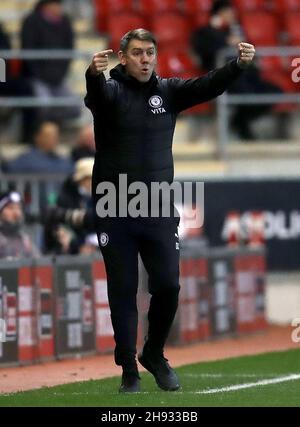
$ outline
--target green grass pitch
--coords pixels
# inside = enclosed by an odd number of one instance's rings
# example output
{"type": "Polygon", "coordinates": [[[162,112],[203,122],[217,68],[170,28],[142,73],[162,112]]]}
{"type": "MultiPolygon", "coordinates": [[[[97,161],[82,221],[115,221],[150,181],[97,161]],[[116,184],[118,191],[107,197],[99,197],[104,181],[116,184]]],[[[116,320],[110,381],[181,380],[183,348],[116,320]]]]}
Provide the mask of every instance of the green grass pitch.
{"type": "Polygon", "coordinates": [[[300,349],[270,353],[183,366],[176,369],[180,377],[182,386],[181,390],[176,392],[162,392],[157,386],[151,374],[142,372],[142,392],[137,394],[119,394],[118,389],[120,382],[120,377],[114,377],[102,380],[93,380],[17,393],[0,395],[0,406],[4,407],[25,406],[48,406],[52,407],[63,406],[132,407],[190,407],[213,406],[217,407],[226,406],[300,406],[300,349]]]}

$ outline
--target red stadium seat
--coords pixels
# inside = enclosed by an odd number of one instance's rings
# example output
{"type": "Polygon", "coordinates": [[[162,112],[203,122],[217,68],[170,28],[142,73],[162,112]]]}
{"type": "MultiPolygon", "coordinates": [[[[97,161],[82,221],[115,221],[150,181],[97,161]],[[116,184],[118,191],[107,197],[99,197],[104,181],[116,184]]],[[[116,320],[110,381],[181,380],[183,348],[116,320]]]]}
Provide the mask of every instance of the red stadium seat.
{"type": "Polygon", "coordinates": [[[156,17],[152,20],[150,25],[151,29],[158,39],[160,49],[167,48],[172,48],[176,47],[176,49],[185,48],[189,45],[189,37],[190,33],[187,19],[177,14],[172,13],[166,13],[156,17]]]}
{"type": "MultiPolygon", "coordinates": [[[[204,73],[192,60],[185,50],[179,51],[166,50],[159,53],[157,71],[160,76],[165,78],[174,77],[184,78],[185,79],[197,77],[204,73]]],[[[203,103],[184,111],[184,114],[199,114],[210,113],[212,110],[212,103],[203,103]]]]}
{"type": "Polygon", "coordinates": [[[197,13],[196,13],[190,17],[190,28],[191,30],[205,26],[209,25],[210,15],[208,12],[199,12],[197,13]]]}
{"type": "Polygon", "coordinates": [[[277,56],[262,56],[264,57],[259,57],[258,60],[259,67],[262,71],[267,72],[273,72],[277,70],[281,70],[283,67],[282,61],[281,57],[277,56]]]}
{"type": "Polygon", "coordinates": [[[239,13],[243,13],[251,11],[260,11],[264,9],[265,5],[265,0],[233,0],[233,4],[239,13]]]}
{"type": "MultiPolygon", "coordinates": [[[[259,57],[259,66],[261,73],[261,77],[265,80],[273,84],[282,89],[283,92],[288,93],[295,93],[297,90],[296,84],[292,81],[291,76],[291,72],[290,67],[286,68],[284,64],[284,59],[279,57],[273,56],[275,57],[259,57]]],[[[285,103],[281,102],[274,105],[273,111],[279,113],[288,113],[296,110],[298,106],[292,103],[285,103]]]]}
{"type": "Polygon", "coordinates": [[[271,13],[265,12],[253,12],[249,13],[242,14],[241,20],[242,26],[245,33],[249,42],[257,46],[273,46],[278,44],[278,38],[279,29],[277,21],[275,17],[271,13]]]}
{"type": "Polygon", "coordinates": [[[285,29],[287,33],[288,37],[288,40],[289,44],[296,46],[300,46],[300,10],[299,12],[295,12],[287,14],[285,18],[285,29]]]}
{"type": "Polygon", "coordinates": [[[162,13],[167,12],[178,12],[179,10],[177,0],[139,0],[138,4],[139,10],[144,16],[149,17],[162,13]]]}
{"type": "Polygon", "coordinates": [[[285,19],[286,15],[291,13],[292,12],[294,13],[300,11],[300,0],[274,0],[269,2],[269,8],[274,14],[277,18],[280,25],[280,29],[281,31],[285,31],[285,19]]]}
{"type": "Polygon", "coordinates": [[[179,51],[175,51],[172,49],[169,49],[159,52],[158,58],[158,62],[157,71],[161,77],[179,77],[186,78],[195,77],[199,75],[199,69],[194,63],[191,58],[186,52],[185,50],[179,51]]]}
{"type": "Polygon", "coordinates": [[[212,0],[184,0],[182,9],[184,13],[185,13],[189,20],[190,29],[192,30],[206,25],[209,23],[210,14],[210,10],[212,5],[212,0]]]}
{"type": "Polygon", "coordinates": [[[288,13],[288,12],[300,10],[300,0],[274,0],[270,2],[270,6],[272,9],[280,14],[284,13],[288,13]]]}
{"type": "Polygon", "coordinates": [[[121,37],[127,32],[133,29],[138,28],[144,28],[145,24],[144,20],[139,14],[127,13],[113,15],[108,17],[107,27],[109,35],[111,38],[109,46],[114,50],[118,50],[121,37]]]}
{"type": "Polygon", "coordinates": [[[284,66],[284,61],[281,57],[277,56],[268,56],[264,57],[259,57],[258,62],[261,73],[262,78],[265,80],[273,83],[280,87],[284,92],[291,92],[295,91],[295,87],[290,75],[290,70],[284,66]]]}
{"type": "Polygon", "coordinates": [[[22,60],[15,58],[7,61],[8,66],[9,74],[11,77],[16,78],[20,77],[22,72],[22,64],[23,64],[22,60]]]}
{"type": "Polygon", "coordinates": [[[290,73],[282,71],[280,72],[266,75],[268,76],[263,76],[266,80],[267,78],[269,82],[273,83],[279,87],[286,93],[295,93],[297,90],[296,84],[292,81],[290,73]]]}
{"type": "Polygon", "coordinates": [[[101,8],[102,13],[106,15],[109,14],[132,11],[133,9],[133,4],[132,0],[94,0],[98,3],[98,7],[101,8]]]}
{"type": "Polygon", "coordinates": [[[206,103],[202,103],[190,108],[190,109],[184,111],[183,114],[186,115],[206,114],[211,114],[213,111],[213,103],[211,102],[204,102],[206,103]]]}
{"type": "Polygon", "coordinates": [[[102,32],[107,31],[107,20],[109,15],[127,12],[133,12],[133,0],[93,0],[95,9],[96,21],[96,27],[98,31],[102,32]]]}
{"type": "Polygon", "coordinates": [[[213,2],[212,0],[185,0],[183,4],[183,9],[185,13],[189,15],[196,14],[200,12],[209,13],[211,9],[213,2]]]}

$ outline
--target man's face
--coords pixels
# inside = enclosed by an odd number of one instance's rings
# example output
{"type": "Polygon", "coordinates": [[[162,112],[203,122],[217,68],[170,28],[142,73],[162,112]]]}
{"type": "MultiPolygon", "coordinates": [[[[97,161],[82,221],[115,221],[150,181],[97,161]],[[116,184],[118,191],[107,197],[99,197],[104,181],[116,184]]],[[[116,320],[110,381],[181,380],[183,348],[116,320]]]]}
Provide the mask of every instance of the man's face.
{"type": "Polygon", "coordinates": [[[86,191],[86,194],[92,194],[92,178],[90,177],[84,177],[79,183],[79,187],[80,187],[86,191]]]}
{"type": "Polygon", "coordinates": [[[222,16],[223,22],[227,25],[232,25],[236,22],[236,18],[235,11],[232,7],[225,7],[220,13],[221,18],[222,16]]]}
{"type": "Polygon", "coordinates": [[[52,152],[55,150],[59,143],[59,130],[56,124],[52,123],[45,123],[36,136],[35,142],[37,147],[46,152],[52,152]]]}
{"type": "Polygon", "coordinates": [[[151,42],[147,41],[142,41],[134,39],[130,41],[126,52],[119,51],[119,58],[122,65],[125,66],[127,73],[141,82],[144,83],[149,81],[157,63],[157,57],[155,45],[151,42]]]}
{"type": "Polygon", "coordinates": [[[11,202],[3,209],[0,215],[1,220],[10,224],[16,224],[22,221],[23,217],[22,208],[20,203],[11,202]]]}
{"type": "Polygon", "coordinates": [[[80,147],[85,147],[89,148],[93,150],[95,149],[94,130],[92,126],[87,126],[83,128],[80,133],[77,144],[80,147]]]}
{"type": "Polygon", "coordinates": [[[61,17],[63,14],[63,8],[61,4],[56,2],[54,2],[52,3],[47,4],[44,6],[44,10],[52,15],[56,17],[61,17]]]}

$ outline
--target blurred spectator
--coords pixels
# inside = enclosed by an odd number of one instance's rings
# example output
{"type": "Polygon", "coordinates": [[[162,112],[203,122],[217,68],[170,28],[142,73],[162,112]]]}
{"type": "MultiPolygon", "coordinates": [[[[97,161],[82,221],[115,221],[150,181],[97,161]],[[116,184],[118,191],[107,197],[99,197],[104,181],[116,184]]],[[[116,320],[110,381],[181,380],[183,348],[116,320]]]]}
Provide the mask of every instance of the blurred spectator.
{"type": "MultiPolygon", "coordinates": [[[[67,210],[74,221],[68,221],[67,225],[65,220],[53,228],[53,220],[45,230],[45,239],[47,251],[58,253],[69,253],[73,254],[81,252],[81,246],[89,245],[90,251],[90,240],[86,241],[87,237],[93,239],[93,233],[91,233],[91,224],[86,226],[82,225],[84,212],[88,212],[92,213],[92,199],[91,195],[93,158],[86,158],[76,161],[74,173],[63,183],[62,188],[57,200],[57,213],[59,216],[61,211],[63,217],[69,216],[64,214],[67,210]],[[76,216],[79,217],[79,225],[75,226],[76,220],[76,216]]],[[[55,217],[55,211],[50,214],[55,217]]]]}
{"type": "Polygon", "coordinates": [[[1,24],[0,25],[0,45],[1,49],[9,50],[11,48],[10,43],[9,37],[8,36],[5,32],[1,24]]]}
{"type": "MultiPolygon", "coordinates": [[[[0,25],[0,50],[10,50],[11,47],[9,38],[7,34],[5,32],[1,24],[0,25]]],[[[10,92],[8,89],[7,82],[0,82],[0,97],[3,96],[9,96],[10,92]]],[[[6,121],[10,113],[10,109],[6,109],[1,108],[0,111],[0,120],[2,121],[6,121]]],[[[7,66],[6,68],[6,79],[10,78],[9,77],[9,71],[7,66]]]]}
{"type": "MultiPolygon", "coordinates": [[[[192,35],[191,40],[192,47],[195,53],[198,57],[204,69],[208,71],[216,67],[218,53],[225,48],[235,47],[237,43],[249,41],[243,37],[242,32],[236,18],[235,11],[229,0],[218,0],[214,2],[211,11],[211,17],[208,25],[197,29],[192,35]]],[[[256,105],[240,105],[236,106],[230,121],[231,126],[241,139],[251,140],[256,138],[251,128],[251,122],[255,119],[264,114],[270,112],[273,104],[267,105],[258,104],[256,105]]],[[[254,64],[248,68],[247,73],[243,73],[240,78],[235,81],[228,92],[239,94],[255,94],[282,93],[281,89],[269,82],[262,80],[259,71],[254,64]]]]}
{"type": "Polygon", "coordinates": [[[21,201],[21,196],[16,192],[8,192],[0,194],[0,258],[17,257],[35,257],[40,255],[39,251],[32,242],[29,236],[23,231],[23,219],[24,219],[21,201]]]}
{"type": "Polygon", "coordinates": [[[28,173],[37,174],[67,174],[71,173],[73,167],[70,159],[59,156],[55,151],[59,144],[59,127],[55,123],[47,122],[41,124],[34,137],[34,148],[23,154],[11,161],[6,163],[4,172],[16,174],[24,174],[28,173]]]}
{"type": "Polygon", "coordinates": [[[79,252],[82,255],[91,255],[99,252],[99,246],[97,237],[96,233],[92,234],[88,234],[85,239],[83,243],[80,247],[79,252]]]}
{"type": "Polygon", "coordinates": [[[75,165],[74,172],[64,183],[63,185],[57,201],[57,205],[64,208],[71,209],[87,209],[92,207],[92,199],[91,195],[92,183],[92,172],[94,160],[93,158],[85,158],[77,161],[75,165]]]}
{"type": "Polygon", "coordinates": [[[77,240],[75,234],[70,227],[64,224],[60,224],[46,231],[51,233],[51,239],[52,243],[50,248],[49,245],[49,240],[47,240],[46,249],[48,253],[52,253],[57,255],[70,254],[78,254],[78,247],[77,240]]]}
{"type": "Polygon", "coordinates": [[[78,139],[75,146],[72,151],[71,155],[74,162],[78,161],[79,159],[89,157],[93,157],[95,153],[95,148],[94,131],[93,126],[89,125],[87,125],[82,128],[79,133],[78,139]]]}
{"type": "MultiPolygon", "coordinates": [[[[73,171],[73,164],[70,158],[65,158],[57,154],[56,150],[59,144],[59,128],[55,123],[45,122],[38,129],[34,137],[34,147],[25,153],[3,165],[4,172],[12,174],[34,174],[42,176],[46,174],[66,176],[73,171]]],[[[39,186],[39,204],[41,209],[56,203],[57,196],[60,183],[55,180],[39,181],[37,176],[37,182],[39,186]]]]}
{"type": "MultiPolygon", "coordinates": [[[[20,76],[20,62],[14,58],[10,60],[6,60],[6,83],[0,83],[0,96],[9,97],[17,97],[21,96],[25,97],[29,97],[33,96],[33,91],[29,82],[20,76]]],[[[22,114],[21,127],[21,134],[19,138],[22,142],[28,142],[32,136],[34,123],[36,122],[35,110],[29,108],[20,109],[22,114]]],[[[0,50],[11,50],[11,43],[8,35],[4,30],[0,23],[0,50]]],[[[0,119],[6,124],[15,109],[13,108],[2,108],[0,110],[0,119]]]]}
{"type": "MultiPolygon", "coordinates": [[[[72,50],[74,46],[74,34],[71,22],[69,18],[64,12],[61,0],[39,0],[34,9],[24,20],[21,33],[21,43],[23,49],[47,49],[51,50],[60,49],[65,49],[72,50]]],[[[35,95],[44,99],[54,97],[66,97],[72,95],[65,82],[71,61],[70,59],[48,59],[46,60],[30,60],[24,61],[24,66],[23,70],[24,76],[30,77],[35,95]]],[[[47,109],[44,108],[39,110],[40,120],[51,120],[60,123],[65,120],[76,118],[80,115],[80,111],[79,107],[73,106],[62,108],[54,107],[47,109]]]]}

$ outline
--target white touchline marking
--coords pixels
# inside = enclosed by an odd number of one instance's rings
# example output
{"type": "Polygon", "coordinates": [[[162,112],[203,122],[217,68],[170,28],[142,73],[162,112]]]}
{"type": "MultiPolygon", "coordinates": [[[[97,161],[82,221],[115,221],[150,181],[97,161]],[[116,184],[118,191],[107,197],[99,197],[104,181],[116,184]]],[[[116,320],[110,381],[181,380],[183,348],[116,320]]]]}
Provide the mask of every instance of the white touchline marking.
{"type": "Polygon", "coordinates": [[[268,379],[260,381],[249,383],[240,384],[229,386],[224,387],[205,390],[200,391],[196,391],[195,394],[213,394],[217,393],[234,391],[249,388],[267,385],[275,384],[290,381],[296,380],[300,379],[300,374],[292,374],[290,375],[284,376],[271,379],[268,379]]]}
{"type": "Polygon", "coordinates": [[[276,373],[270,374],[254,374],[248,373],[250,374],[234,373],[230,374],[216,373],[202,373],[198,374],[189,373],[185,373],[180,375],[184,377],[197,378],[256,378],[261,377],[265,378],[268,377],[273,378],[277,375],[276,373]]]}

